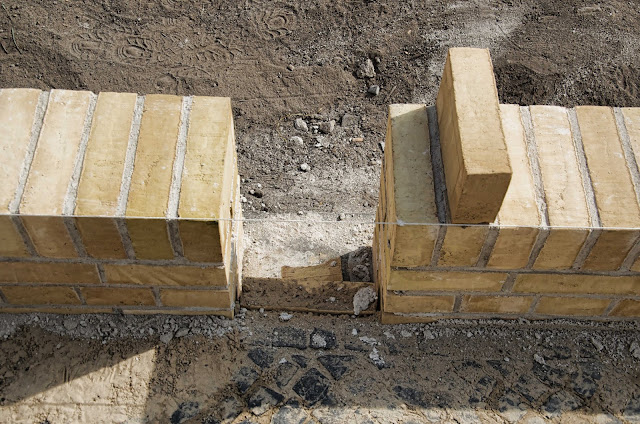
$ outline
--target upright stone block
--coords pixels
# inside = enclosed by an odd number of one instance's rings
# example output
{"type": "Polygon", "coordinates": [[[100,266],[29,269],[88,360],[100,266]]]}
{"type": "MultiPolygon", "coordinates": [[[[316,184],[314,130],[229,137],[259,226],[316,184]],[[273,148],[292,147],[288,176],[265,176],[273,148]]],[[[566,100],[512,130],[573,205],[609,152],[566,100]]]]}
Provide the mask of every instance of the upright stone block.
{"type": "Polygon", "coordinates": [[[619,268],[638,237],[640,232],[630,228],[640,228],[640,211],[630,172],[625,159],[613,112],[610,107],[583,106],[575,108],[581,134],[587,163],[592,182],[598,212],[602,226],[606,228],[600,236],[583,265],[583,269],[606,270],[615,270],[619,268]]]}
{"type": "Polygon", "coordinates": [[[530,110],[546,204],[550,233],[534,264],[535,269],[567,269],[572,266],[588,234],[588,228],[591,223],[571,129],[566,108],[552,106],[531,106],[530,110]]]}
{"type": "Polygon", "coordinates": [[[502,204],[510,183],[512,171],[510,165],[501,122],[497,92],[489,50],[466,48],[451,48],[448,54],[436,103],[445,176],[452,222],[464,224],[489,223],[494,221],[502,204]]]}
{"type": "Polygon", "coordinates": [[[67,196],[71,191],[73,176],[87,122],[90,105],[94,95],[86,91],[52,90],[41,130],[19,209],[25,226],[34,244],[36,251],[42,256],[58,258],[76,257],[77,253],[62,217],[65,210],[65,205],[74,201],[67,196]]]}
{"type": "Polygon", "coordinates": [[[389,110],[388,127],[385,148],[385,154],[388,212],[386,219],[393,224],[389,225],[391,245],[392,265],[406,267],[425,266],[430,264],[438,230],[438,219],[431,161],[428,120],[426,105],[390,105],[389,110]],[[424,225],[403,225],[403,223],[414,224],[426,224],[424,225]]]}
{"type": "Polygon", "coordinates": [[[145,218],[143,219],[127,219],[127,225],[135,253],[137,259],[170,259],[174,257],[166,227],[166,221],[171,184],[173,176],[173,166],[181,121],[182,97],[163,95],[147,95],[145,100],[133,172],[126,211],[127,218],[145,218]]]}
{"type": "Polygon", "coordinates": [[[532,171],[528,156],[524,129],[522,123],[519,105],[501,105],[500,108],[507,149],[513,173],[511,181],[497,219],[499,225],[498,236],[486,266],[493,268],[510,269],[524,268],[528,263],[531,251],[538,235],[541,222],[532,171]]]}

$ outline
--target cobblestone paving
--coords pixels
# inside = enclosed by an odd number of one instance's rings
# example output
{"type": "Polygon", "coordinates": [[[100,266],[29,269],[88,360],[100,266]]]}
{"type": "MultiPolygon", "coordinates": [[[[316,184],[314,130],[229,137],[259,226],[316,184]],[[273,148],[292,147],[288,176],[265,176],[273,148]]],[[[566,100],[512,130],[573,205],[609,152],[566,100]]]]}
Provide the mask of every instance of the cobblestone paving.
{"type": "Polygon", "coordinates": [[[0,373],[0,422],[70,422],[78,418],[93,422],[248,423],[474,423],[617,423],[640,423],[640,323],[597,324],[566,321],[543,322],[513,321],[447,321],[426,325],[381,326],[372,318],[333,317],[296,314],[287,322],[278,321],[278,312],[262,314],[250,311],[234,322],[217,319],[182,317],[143,317],[91,316],[66,318],[41,316],[37,323],[31,318],[0,317],[5,332],[0,347],[3,363],[0,373]],[[142,372],[140,352],[152,351],[148,373],[142,372]],[[96,395],[116,414],[102,416],[96,406],[96,395]],[[125,362],[130,358],[135,361],[113,373],[94,371],[125,362]],[[82,387],[82,393],[71,393],[74,380],[81,381],[94,374],[82,387]],[[168,343],[160,342],[160,335],[173,335],[168,343]],[[56,379],[51,377],[60,366],[65,370],[56,379]],[[55,339],[63,346],[56,353],[55,339]],[[21,421],[18,415],[31,407],[21,421]],[[144,390],[135,389],[138,379],[144,390]]]}

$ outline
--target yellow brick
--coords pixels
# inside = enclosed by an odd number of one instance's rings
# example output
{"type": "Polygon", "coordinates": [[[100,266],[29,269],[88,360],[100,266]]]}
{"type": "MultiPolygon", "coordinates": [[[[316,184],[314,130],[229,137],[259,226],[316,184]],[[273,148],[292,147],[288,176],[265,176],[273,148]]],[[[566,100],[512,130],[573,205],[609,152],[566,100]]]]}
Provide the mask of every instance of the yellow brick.
{"type": "Polygon", "coordinates": [[[533,301],[533,297],[515,296],[494,296],[468,295],[463,298],[461,306],[461,312],[486,313],[527,313],[533,301]]]}
{"type": "Polygon", "coordinates": [[[429,291],[499,291],[507,277],[506,273],[492,273],[448,272],[397,270],[391,270],[388,286],[388,290],[406,290],[429,291]]]}
{"type": "Polygon", "coordinates": [[[162,303],[164,306],[181,307],[199,307],[222,308],[231,308],[230,291],[200,290],[184,290],[162,289],[160,293],[162,303]]]}
{"type": "Polygon", "coordinates": [[[127,257],[122,241],[122,239],[114,220],[110,218],[78,217],[76,220],[76,224],[82,239],[84,247],[89,255],[95,258],[104,259],[123,259],[127,257]]]}
{"type": "Polygon", "coordinates": [[[433,313],[452,312],[455,299],[454,295],[448,296],[400,296],[389,294],[386,298],[384,309],[384,312],[407,313],[433,313]]]}
{"type": "MultiPolygon", "coordinates": [[[[640,212],[630,172],[626,163],[612,108],[607,107],[583,106],[576,107],[576,111],[588,166],[592,182],[600,219],[603,227],[640,228],[640,212]]],[[[583,269],[610,270],[618,269],[627,255],[639,233],[630,231],[608,231],[601,235],[584,264],[583,269]]]]}
{"type": "Polygon", "coordinates": [[[1,289],[10,304],[23,305],[81,304],[80,300],[74,290],[69,287],[45,287],[23,286],[4,286],[1,289]]]}
{"type": "Polygon", "coordinates": [[[533,267],[537,269],[552,270],[569,269],[573,264],[588,235],[588,230],[579,229],[557,228],[553,228],[548,236],[542,249],[539,253],[533,267]]]}
{"type": "Polygon", "coordinates": [[[605,310],[610,304],[611,300],[607,299],[581,298],[553,297],[542,297],[539,301],[535,313],[546,315],[561,315],[584,316],[599,316],[603,314],[605,310]]]}
{"type": "Polygon", "coordinates": [[[96,284],[100,282],[97,271],[96,266],[87,264],[55,263],[4,262],[0,263],[0,282],[21,283],[69,283],[96,284]]]}
{"type": "Polygon", "coordinates": [[[489,223],[494,221],[503,202],[511,177],[511,168],[507,153],[500,115],[498,98],[489,50],[466,48],[451,48],[448,54],[436,103],[437,108],[443,161],[452,222],[465,224],[478,223],[489,223]]]}
{"type": "Polygon", "coordinates": [[[28,252],[22,238],[11,219],[8,215],[0,215],[0,256],[9,257],[21,257],[28,256],[28,252]]]}
{"type": "Polygon", "coordinates": [[[9,205],[15,196],[18,183],[32,133],[32,128],[40,94],[40,90],[30,89],[1,89],[0,94],[0,151],[2,155],[2,166],[0,166],[0,207],[0,213],[9,212],[9,205]]]}
{"type": "Polygon", "coordinates": [[[155,306],[155,298],[150,288],[120,288],[98,287],[85,287],[80,290],[88,305],[102,305],[106,306],[111,305],[117,306],[126,305],[136,305],[155,306]]]}
{"type": "Polygon", "coordinates": [[[28,216],[22,215],[21,219],[38,254],[45,257],[58,258],[73,258],[78,256],[72,240],[62,216],[28,216]]]}
{"type": "MultiPolygon", "coordinates": [[[[385,165],[389,177],[386,183],[389,187],[389,214],[385,218],[392,222],[437,224],[438,222],[431,162],[428,117],[425,105],[410,104],[408,105],[390,105],[389,110],[387,137],[385,147],[385,165]]],[[[410,225],[408,226],[394,226],[391,233],[392,253],[392,266],[402,266],[409,267],[430,265],[434,245],[437,238],[438,226],[420,226],[410,225]]]]}
{"type": "Polygon", "coordinates": [[[582,180],[572,139],[572,135],[566,109],[553,106],[531,106],[530,108],[541,173],[544,189],[550,225],[564,227],[590,227],[590,222],[582,180]]]}
{"type": "Polygon", "coordinates": [[[447,228],[445,237],[438,262],[438,266],[475,266],[487,236],[489,230],[487,226],[480,226],[460,227],[452,226],[447,228]]]}
{"type": "Polygon", "coordinates": [[[174,254],[169,237],[167,223],[165,219],[140,219],[126,218],[126,225],[131,242],[137,259],[157,260],[174,258],[174,254]]]}
{"type": "Polygon", "coordinates": [[[129,137],[137,95],[129,93],[111,93],[105,92],[99,94],[93,118],[77,194],[75,214],[81,216],[115,216],[122,182],[123,172],[129,137]]]}
{"type": "Polygon", "coordinates": [[[131,265],[116,265],[106,264],[104,266],[107,283],[112,284],[134,284],[164,286],[226,286],[227,282],[224,268],[220,267],[203,268],[199,267],[177,266],[131,265]]]}
{"type": "Polygon", "coordinates": [[[611,316],[630,317],[640,317],[640,301],[636,300],[628,299],[624,299],[617,304],[609,315],[611,316]]]}
{"type": "Polygon", "coordinates": [[[612,109],[608,107],[586,106],[576,107],[576,113],[580,128],[586,159],[593,185],[598,211],[603,227],[613,227],[636,228],[640,227],[640,209],[638,205],[630,173],[625,160],[612,109]]]}
{"type": "Polygon", "coordinates": [[[182,242],[185,258],[191,261],[198,262],[222,262],[224,257],[225,250],[220,232],[220,227],[225,227],[217,221],[197,221],[181,220],[178,221],[180,236],[182,242]]]}
{"type": "Polygon", "coordinates": [[[65,198],[74,170],[77,155],[92,94],[85,91],[52,90],[49,98],[49,102],[29,173],[20,207],[20,213],[30,215],[62,215],[65,198]]]}
{"type": "Polygon", "coordinates": [[[487,265],[488,268],[507,269],[513,269],[524,268],[528,263],[529,257],[539,232],[538,228],[530,228],[526,227],[520,228],[511,227],[509,228],[500,228],[498,236],[487,265]]]}
{"type": "Polygon", "coordinates": [[[620,266],[633,246],[640,233],[639,231],[617,230],[604,230],[600,235],[596,243],[593,247],[582,268],[589,270],[617,270],[620,266]]]}
{"type": "Polygon", "coordinates": [[[236,177],[232,135],[233,122],[229,98],[204,97],[195,96],[193,100],[190,116],[186,147],[186,152],[183,171],[178,215],[182,218],[201,218],[212,219],[230,216],[228,205],[233,184],[236,177]]]}
{"type": "Polygon", "coordinates": [[[609,276],[589,275],[567,274],[522,274],[517,276],[512,292],[535,293],[549,293],[602,294],[626,294],[637,295],[640,291],[640,276],[609,276]]]}
{"type": "Polygon", "coordinates": [[[128,200],[126,215],[130,217],[166,217],[173,170],[173,165],[180,124],[182,97],[165,95],[146,95],[143,112],[128,200]]]}

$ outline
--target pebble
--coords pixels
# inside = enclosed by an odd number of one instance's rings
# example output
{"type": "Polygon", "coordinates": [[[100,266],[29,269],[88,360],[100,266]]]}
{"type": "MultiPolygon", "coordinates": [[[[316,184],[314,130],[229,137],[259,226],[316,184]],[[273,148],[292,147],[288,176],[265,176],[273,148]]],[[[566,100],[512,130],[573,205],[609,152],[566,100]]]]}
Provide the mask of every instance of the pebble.
{"type": "Polygon", "coordinates": [[[287,321],[291,320],[293,317],[293,315],[289,313],[285,312],[282,312],[279,317],[280,321],[286,322],[287,321]]]}
{"type": "Polygon", "coordinates": [[[64,320],[63,324],[66,330],[72,330],[75,329],[78,325],[78,324],[76,320],[72,318],[68,318],[64,320]]]}
{"type": "Polygon", "coordinates": [[[290,140],[294,143],[300,146],[302,146],[304,145],[304,141],[302,137],[298,136],[292,136],[290,140]]]}
{"type": "Polygon", "coordinates": [[[180,338],[185,336],[189,333],[189,329],[187,328],[181,328],[176,332],[175,336],[176,338],[180,338]]]}
{"type": "Polygon", "coordinates": [[[364,138],[362,137],[355,137],[350,140],[353,142],[363,142],[364,140],[364,138]]]}
{"type": "Polygon", "coordinates": [[[381,142],[379,142],[379,146],[382,152],[386,151],[385,150],[385,142],[383,141],[381,142]]]}
{"type": "Polygon", "coordinates": [[[160,341],[166,344],[168,344],[173,338],[173,333],[171,332],[167,332],[169,333],[165,333],[160,336],[160,341]]]}
{"type": "Polygon", "coordinates": [[[533,356],[534,361],[542,365],[544,365],[546,364],[545,360],[542,356],[537,353],[533,356]]]}
{"type": "Polygon", "coordinates": [[[635,342],[632,342],[629,349],[632,356],[636,359],[640,360],[640,345],[639,343],[634,341],[635,342]]]}
{"type": "Polygon", "coordinates": [[[367,59],[363,60],[359,63],[358,68],[356,71],[356,76],[361,79],[368,78],[372,78],[376,76],[374,64],[368,57],[367,59]]]}
{"type": "Polygon", "coordinates": [[[352,330],[352,334],[353,336],[357,336],[358,332],[357,329],[353,328],[352,330]]]}
{"type": "Polygon", "coordinates": [[[367,93],[368,93],[374,96],[378,96],[380,92],[380,87],[377,85],[373,85],[368,88],[367,93]]]}
{"type": "Polygon", "coordinates": [[[318,131],[324,134],[329,134],[333,132],[335,128],[336,121],[334,120],[330,120],[332,121],[322,122],[318,125],[318,131]]]}
{"type": "Polygon", "coordinates": [[[287,67],[288,70],[290,71],[294,71],[295,69],[294,65],[290,64],[287,67]]]}
{"type": "Polygon", "coordinates": [[[339,214],[338,219],[338,221],[344,221],[346,219],[346,215],[344,213],[340,213],[342,214],[339,214]]]}
{"type": "Polygon", "coordinates": [[[294,127],[298,130],[307,132],[309,129],[307,123],[301,118],[296,118],[295,122],[294,123],[294,127]]]}
{"type": "Polygon", "coordinates": [[[299,167],[301,171],[306,172],[310,171],[311,169],[310,165],[306,164],[308,163],[305,163],[301,164],[300,167],[299,167]]]}

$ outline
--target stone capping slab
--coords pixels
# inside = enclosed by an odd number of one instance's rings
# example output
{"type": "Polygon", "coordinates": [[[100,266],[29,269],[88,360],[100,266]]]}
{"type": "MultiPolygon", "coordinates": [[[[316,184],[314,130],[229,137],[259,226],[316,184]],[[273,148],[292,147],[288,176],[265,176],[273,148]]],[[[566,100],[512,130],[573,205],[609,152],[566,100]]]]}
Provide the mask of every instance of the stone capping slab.
{"type": "Polygon", "coordinates": [[[100,307],[106,312],[125,309],[133,313],[213,313],[232,316],[240,281],[242,249],[241,211],[232,113],[230,99],[198,96],[140,95],[133,93],[92,93],[87,91],[18,89],[0,89],[0,149],[3,153],[0,171],[4,183],[0,192],[0,311],[40,310],[83,311],[100,307]],[[170,307],[162,304],[162,289],[171,298],[170,307]],[[203,291],[202,299],[196,299],[198,290],[203,291]],[[188,305],[190,298],[198,304],[188,305]]]}

